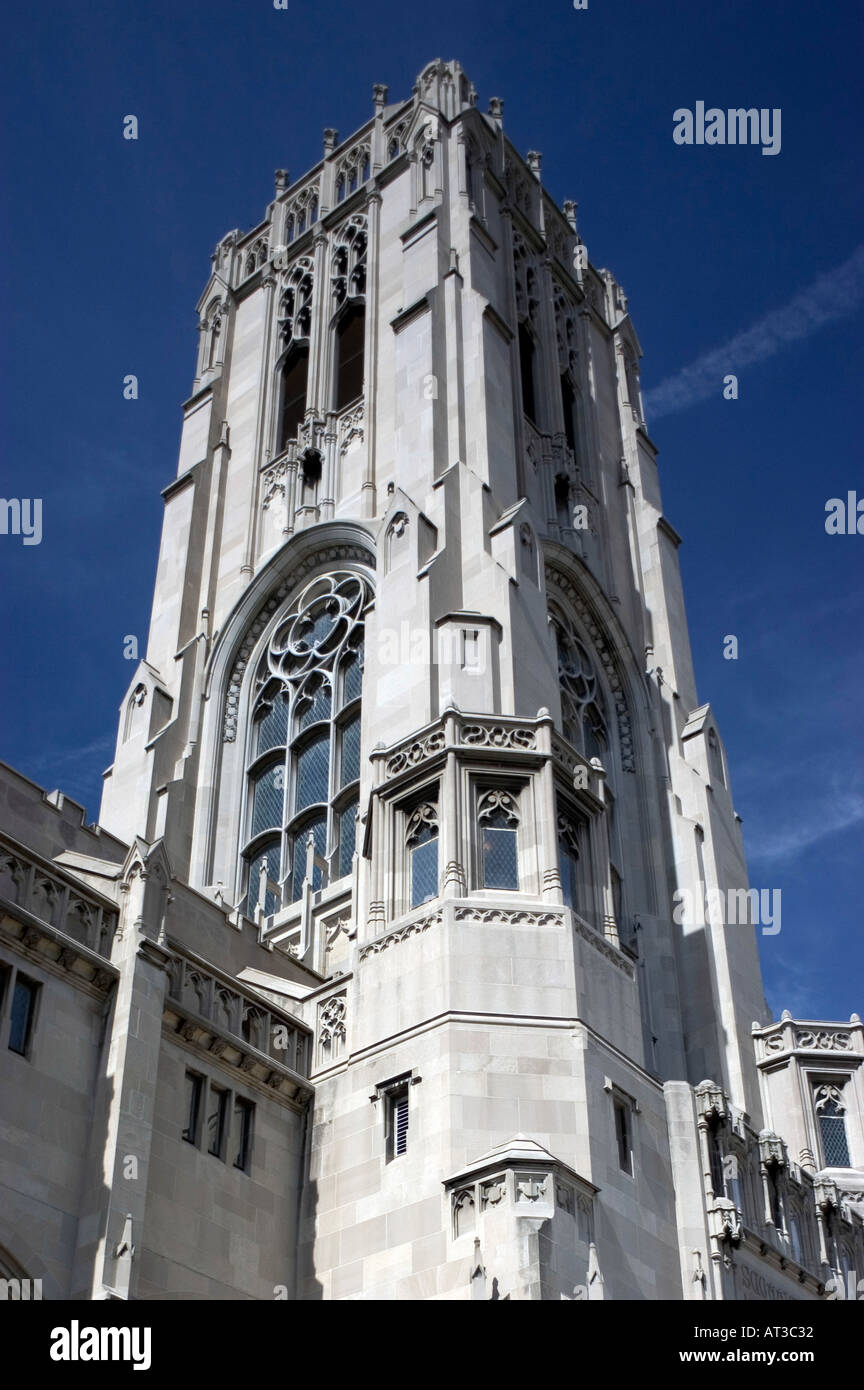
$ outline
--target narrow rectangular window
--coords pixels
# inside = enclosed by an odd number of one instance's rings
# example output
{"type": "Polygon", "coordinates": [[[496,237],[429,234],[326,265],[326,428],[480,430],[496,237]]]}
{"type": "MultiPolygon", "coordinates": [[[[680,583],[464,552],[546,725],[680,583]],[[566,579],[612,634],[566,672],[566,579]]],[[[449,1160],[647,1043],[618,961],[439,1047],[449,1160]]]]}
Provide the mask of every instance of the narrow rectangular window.
{"type": "Polygon", "coordinates": [[[18,973],[15,982],[12,1001],[8,1048],[21,1056],[26,1056],[30,1045],[37,996],[39,985],[18,973]]]}
{"type": "Polygon", "coordinates": [[[235,1101],[235,1132],[236,1152],[234,1160],[234,1166],[244,1172],[249,1172],[251,1159],[252,1133],[254,1106],[251,1102],[241,1097],[237,1097],[235,1101]]]}
{"type": "Polygon", "coordinates": [[[633,1170],[632,1155],[632,1130],[631,1107],[624,1099],[616,1098],[614,1102],[615,1130],[619,1166],[622,1172],[632,1175],[633,1170]]]}
{"type": "Polygon", "coordinates": [[[524,413],[532,423],[536,423],[536,413],[534,371],[534,341],[530,331],[524,322],[520,322],[518,333],[519,359],[521,377],[522,395],[522,401],[524,413]]]}
{"type": "Polygon", "coordinates": [[[517,892],[519,885],[517,832],[519,824],[516,798],[503,791],[495,790],[484,793],[479,802],[479,827],[481,847],[481,887],[489,889],[495,888],[517,892]]]}
{"type": "Polygon", "coordinates": [[[208,1118],[207,1122],[208,1152],[213,1155],[223,1159],[226,1133],[226,1124],[228,1112],[229,1092],[221,1087],[211,1084],[209,1090],[208,1118]]]}
{"type": "Polygon", "coordinates": [[[387,1104],[386,1157],[388,1161],[407,1152],[409,1113],[409,1092],[407,1084],[387,1095],[387,1104]]]}
{"type": "Polygon", "coordinates": [[[199,1126],[203,1085],[203,1079],[200,1075],[187,1071],[185,1075],[184,1108],[186,1123],[182,1133],[183,1140],[197,1146],[199,1134],[199,1126]]]}
{"type": "Polygon", "coordinates": [[[719,1130],[720,1126],[715,1117],[714,1121],[709,1125],[708,1136],[709,1159],[712,1191],[715,1198],[726,1198],[726,1189],[723,1154],[719,1130]]]}
{"type": "Polygon", "coordinates": [[[473,630],[463,629],[461,634],[462,638],[462,654],[461,664],[463,670],[479,671],[480,665],[479,630],[473,630]]]}
{"type": "Polygon", "coordinates": [[[410,878],[411,909],[435,898],[438,893],[438,830],[437,807],[434,802],[424,802],[415,809],[408,820],[406,831],[410,878]]]}

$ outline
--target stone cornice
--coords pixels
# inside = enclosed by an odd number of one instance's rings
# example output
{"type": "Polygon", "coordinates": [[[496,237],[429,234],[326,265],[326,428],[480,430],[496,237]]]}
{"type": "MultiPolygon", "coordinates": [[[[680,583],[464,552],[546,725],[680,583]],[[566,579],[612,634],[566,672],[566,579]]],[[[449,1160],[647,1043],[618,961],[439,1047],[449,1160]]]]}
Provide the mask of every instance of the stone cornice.
{"type": "Polygon", "coordinates": [[[118,978],[119,970],[105,958],[23,908],[0,897],[0,937],[13,949],[20,951],[29,960],[59,978],[92,995],[101,997],[118,978]]]}

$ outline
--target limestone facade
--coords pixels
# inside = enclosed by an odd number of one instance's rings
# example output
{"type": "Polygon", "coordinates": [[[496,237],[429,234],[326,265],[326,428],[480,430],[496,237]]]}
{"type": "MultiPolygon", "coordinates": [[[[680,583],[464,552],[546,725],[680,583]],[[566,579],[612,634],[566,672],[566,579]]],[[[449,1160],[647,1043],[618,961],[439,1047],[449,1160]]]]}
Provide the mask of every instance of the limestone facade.
{"type": "Polygon", "coordinates": [[[638,340],[621,286],[587,259],[573,202],[557,207],[542,186],[540,154],[519,155],[505,136],[500,100],[483,112],[459,63],[432,62],[403,102],[376,85],[371,119],[346,141],[325,130],[322,160],[299,180],[282,170],[260,225],[221,238],[201,301],[194,392],[184,406],[178,475],[168,486],[149,642],[124,699],[98,827],[75,804],[3,770],[0,929],[4,1106],[0,1259],[7,1279],[42,1278],[44,1297],[365,1299],[816,1299],[860,1296],[864,1271],[864,1031],[860,1022],[772,1021],[763,999],[753,919],[676,911],[677,894],[747,898],[748,876],[720,730],[695,688],[674,529],[662,511],[656,454],[641,408],[638,340]]]}

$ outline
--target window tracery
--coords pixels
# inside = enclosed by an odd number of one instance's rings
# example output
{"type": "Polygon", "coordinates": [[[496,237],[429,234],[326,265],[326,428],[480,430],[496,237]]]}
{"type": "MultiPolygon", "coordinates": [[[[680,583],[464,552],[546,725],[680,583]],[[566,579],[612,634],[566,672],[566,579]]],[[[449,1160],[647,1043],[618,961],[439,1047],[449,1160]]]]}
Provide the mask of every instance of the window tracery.
{"type": "Polygon", "coordinates": [[[246,876],[247,912],[251,916],[259,906],[268,915],[301,896],[307,876],[316,891],[328,877],[340,877],[352,870],[359,791],[364,615],[371,593],[361,576],[343,571],[313,579],[303,590],[286,616],[276,623],[256,671],[251,710],[247,765],[246,831],[243,855],[246,876]]]}
{"type": "Polygon", "coordinates": [[[553,617],[558,652],[558,676],[561,699],[563,735],[587,758],[599,757],[602,762],[609,747],[609,738],[604,697],[590,656],[585,646],[573,631],[558,617],[553,617]]]}

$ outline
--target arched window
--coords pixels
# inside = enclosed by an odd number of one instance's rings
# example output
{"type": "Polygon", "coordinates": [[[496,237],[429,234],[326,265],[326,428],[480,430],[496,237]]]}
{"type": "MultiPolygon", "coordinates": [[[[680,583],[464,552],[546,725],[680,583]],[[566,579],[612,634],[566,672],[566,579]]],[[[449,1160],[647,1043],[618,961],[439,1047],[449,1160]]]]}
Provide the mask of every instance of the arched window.
{"type": "Polygon", "coordinates": [[[316,891],[329,880],[352,872],[361,765],[360,695],[362,686],[364,614],[370,598],[368,586],[360,576],[342,571],[313,580],[274,628],[256,671],[248,745],[244,861],[247,914],[252,917],[259,906],[267,916],[301,897],[306,879],[316,891]]]}
{"type": "Polygon", "coordinates": [[[481,795],[478,806],[478,817],[480,836],[481,887],[514,891],[519,889],[519,879],[517,837],[519,820],[516,798],[505,791],[491,790],[481,795]]]}
{"type": "Polygon", "coordinates": [[[406,839],[410,864],[411,907],[415,908],[436,897],[438,893],[438,840],[439,832],[437,806],[431,802],[425,802],[414,810],[408,821],[406,839]]]}
{"type": "Polygon", "coordinates": [[[819,1123],[824,1165],[828,1167],[851,1167],[846,1129],[845,1116],[846,1108],[840,1087],[832,1084],[821,1084],[815,1089],[814,1100],[815,1110],[819,1123]]]}
{"type": "Polygon", "coordinates": [[[351,305],[339,319],[336,327],[334,409],[340,411],[363,395],[364,374],[365,307],[361,304],[351,305]]]}
{"type": "Polygon", "coordinates": [[[289,351],[281,372],[280,428],[277,448],[279,452],[284,451],[288,443],[295,438],[305,418],[307,395],[309,354],[308,347],[295,344],[289,351]]]}
{"type": "Polygon", "coordinates": [[[582,896],[582,888],[580,876],[580,863],[582,844],[582,824],[565,812],[558,812],[558,837],[559,869],[562,885],[564,904],[571,909],[585,916],[585,906],[580,900],[582,896]]]}
{"type": "Polygon", "coordinates": [[[561,698],[563,735],[588,759],[598,757],[606,765],[609,740],[603,695],[588,651],[578,637],[561,622],[553,618],[556,631],[558,655],[558,675],[561,698]]]}
{"type": "Polygon", "coordinates": [[[520,322],[518,337],[523,410],[525,415],[536,424],[536,413],[534,363],[535,346],[533,337],[525,322],[520,322]]]}

